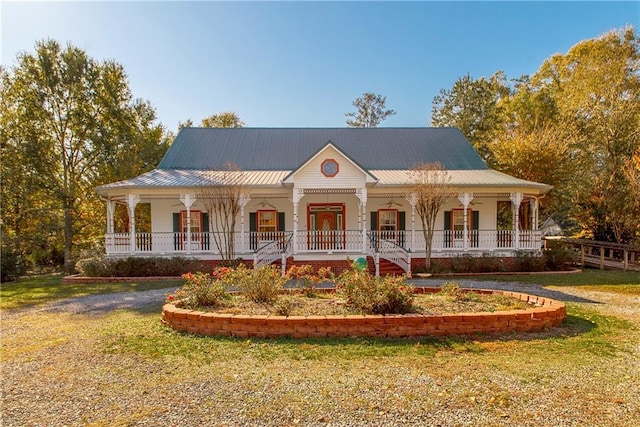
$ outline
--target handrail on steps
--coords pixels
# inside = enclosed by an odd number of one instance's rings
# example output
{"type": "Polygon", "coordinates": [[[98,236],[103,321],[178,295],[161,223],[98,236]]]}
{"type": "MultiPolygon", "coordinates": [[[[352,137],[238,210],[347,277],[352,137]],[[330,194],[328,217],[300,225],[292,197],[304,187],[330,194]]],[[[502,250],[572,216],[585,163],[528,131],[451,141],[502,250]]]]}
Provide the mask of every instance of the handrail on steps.
{"type": "Polygon", "coordinates": [[[369,243],[367,253],[374,258],[375,266],[375,275],[380,276],[379,267],[379,259],[381,258],[396,264],[404,270],[408,277],[411,277],[411,253],[395,242],[391,240],[385,239],[373,233],[367,233],[369,243]]]}
{"type": "Polygon", "coordinates": [[[292,232],[280,234],[275,240],[268,242],[256,250],[254,254],[254,268],[269,264],[281,258],[282,270],[282,274],[286,274],[286,263],[287,257],[291,255],[292,251],[292,232]]]}

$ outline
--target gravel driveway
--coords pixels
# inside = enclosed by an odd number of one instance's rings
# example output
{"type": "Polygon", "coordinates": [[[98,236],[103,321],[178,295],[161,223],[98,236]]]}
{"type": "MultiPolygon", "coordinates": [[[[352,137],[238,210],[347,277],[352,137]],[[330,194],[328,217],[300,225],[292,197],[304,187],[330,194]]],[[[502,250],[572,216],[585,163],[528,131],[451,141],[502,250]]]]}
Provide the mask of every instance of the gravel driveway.
{"type": "MultiPolygon", "coordinates": [[[[545,334],[475,340],[466,344],[457,342],[383,342],[372,345],[357,341],[340,344],[317,342],[255,342],[251,340],[205,339],[175,336],[175,342],[157,342],[167,334],[159,324],[159,307],[174,288],[73,298],[23,310],[2,311],[2,366],[0,402],[1,426],[145,426],[168,425],[197,426],[303,426],[324,427],[377,426],[610,426],[640,426],[640,347],[637,343],[640,306],[638,297],[571,288],[552,290],[536,285],[454,279],[464,287],[513,290],[575,302],[595,302],[586,309],[623,318],[632,326],[623,337],[608,331],[607,319],[598,319],[605,335],[627,343],[603,344],[597,334],[572,338],[570,327],[554,333],[547,342],[545,334]],[[584,344],[593,341],[595,352],[572,349],[574,341],[584,344]],[[182,345],[192,350],[194,359],[181,351],[182,345]]],[[[452,279],[419,279],[413,283],[435,287],[452,279]]]]}
{"type": "MultiPolygon", "coordinates": [[[[41,306],[28,308],[24,311],[33,312],[63,312],[77,314],[104,314],[114,310],[125,309],[133,310],[143,308],[152,304],[163,304],[166,294],[174,292],[177,288],[170,288],[136,292],[130,292],[96,295],[65,299],[46,304],[41,306]]],[[[464,288],[476,288],[515,291],[551,298],[567,302],[595,302],[583,298],[557,291],[548,289],[536,284],[525,284],[513,282],[502,282],[480,281],[465,279],[460,280],[447,278],[439,279],[412,279],[411,282],[418,286],[438,287],[447,282],[454,281],[464,288]]],[[[24,310],[13,310],[10,315],[24,310]]]]}

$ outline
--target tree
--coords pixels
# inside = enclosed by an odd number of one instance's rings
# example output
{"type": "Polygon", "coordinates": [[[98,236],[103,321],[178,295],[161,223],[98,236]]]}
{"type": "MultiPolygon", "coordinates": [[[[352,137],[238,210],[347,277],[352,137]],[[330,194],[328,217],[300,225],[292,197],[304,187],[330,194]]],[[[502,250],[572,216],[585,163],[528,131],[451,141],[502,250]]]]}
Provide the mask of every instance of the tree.
{"type": "Polygon", "coordinates": [[[553,185],[554,189],[543,201],[543,214],[552,214],[566,227],[581,228],[584,236],[620,242],[640,240],[637,219],[640,215],[640,205],[628,173],[623,172],[631,166],[630,160],[640,145],[640,39],[632,27],[615,30],[596,38],[579,42],[566,53],[554,55],[545,61],[534,75],[519,77],[510,88],[501,72],[497,73],[489,80],[474,80],[467,76],[458,80],[451,90],[444,90],[435,98],[432,121],[435,125],[458,126],[492,167],[522,178],[540,181],[553,185]]]}
{"type": "Polygon", "coordinates": [[[201,127],[216,128],[240,128],[246,126],[246,123],[240,119],[236,112],[228,111],[226,112],[221,112],[210,116],[203,119],[201,123],[201,127]]]}
{"type": "Polygon", "coordinates": [[[421,220],[424,239],[425,239],[425,267],[428,272],[431,266],[431,256],[433,237],[437,215],[444,203],[453,196],[453,190],[450,184],[451,178],[445,168],[438,162],[432,163],[423,163],[415,165],[410,171],[410,179],[412,183],[412,197],[414,198],[416,211],[421,220]]]}
{"type": "Polygon", "coordinates": [[[638,203],[632,192],[629,180],[623,169],[640,145],[640,39],[631,27],[620,30],[612,31],[597,38],[579,42],[565,54],[558,54],[545,61],[538,72],[530,80],[537,91],[547,91],[554,100],[557,111],[557,126],[566,130],[571,147],[575,151],[576,173],[574,177],[574,217],[588,235],[600,240],[611,240],[625,242],[640,238],[637,234],[638,203]]]}
{"type": "Polygon", "coordinates": [[[344,115],[351,118],[346,120],[347,127],[376,127],[390,116],[397,114],[393,109],[386,109],[386,97],[372,93],[364,93],[361,97],[357,98],[353,103],[357,110],[356,112],[349,112],[344,115]]]}
{"type": "Polygon", "coordinates": [[[9,95],[9,89],[12,84],[12,78],[7,70],[0,67],[0,149],[1,153],[0,170],[0,210],[1,246],[0,253],[3,260],[3,268],[11,268],[10,264],[14,261],[19,264],[12,267],[22,274],[33,262],[47,265],[58,263],[62,245],[61,219],[57,213],[57,205],[47,194],[48,183],[45,175],[38,172],[32,165],[42,163],[37,151],[29,147],[28,142],[37,136],[34,131],[19,120],[19,114],[9,95]],[[6,260],[6,256],[10,258],[11,262],[6,260]]]}
{"type": "MultiPolygon", "coordinates": [[[[211,128],[240,128],[246,126],[245,122],[241,120],[237,113],[230,111],[216,113],[205,118],[200,122],[200,127],[211,128]]],[[[193,127],[194,125],[192,119],[188,119],[183,122],[179,122],[178,126],[178,130],[181,130],[186,127],[193,127]]]]}
{"type": "Polygon", "coordinates": [[[186,127],[193,127],[193,121],[190,119],[188,119],[183,122],[179,122],[178,125],[178,131],[179,131],[186,127]]]}
{"type": "MultiPolygon", "coordinates": [[[[78,244],[92,240],[103,226],[104,208],[93,191],[94,186],[113,180],[132,176],[155,164],[166,148],[161,142],[163,131],[161,125],[155,125],[155,111],[148,103],[133,99],[123,67],[112,61],[99,62],[91,58],[82,50],[69,44],[63,48],[54,39],[37,42],[35,54],[25,53],[18,54],[17,65],[7,72],[6,84],[2,86],[3,114],[12,126],[3,136],[3,150],[15,150],[24,166],[21,170],[15,158],[15,163],[3,168],[3,182],[13,170],[12,180],[27,180],[41,184],[41,200],[36,205],[46,206],[48,214],[40,218],[54,218],[60,212],[65,270],[72,270],[72,251],[78,244]]],[[[13,225],[19,228],[20,218],[16,218],[13,225]]]]}
{"type": "Polygon", "coordinates": [[[574,154],[563,130],[551,125],[547,125],[526,130],[524,126],[518,126],[503,133],[502,137],[491,145],[493,162],[492,166],[501,171],[522,179],[548,184],[554,187],[553,191],[540,200],[540,216],[544,219],[551,216],[565,229],[571,226],[571,221],[568,217],[572,204],[572,194],[569,189],[576,172],[575,167],[574,154]]]}
{"type": "Polygon", "coordinates": [[[458,127],[484,159],[489,160],[491,153],[489,147],[499,131],[501,126],[501,115],[500,100],[509,95],[509,89],[506,83],[506,78],[503,72],[499,71],[487,80],[483,77],[475,81],[469,74],[456,80],[450,90],[441,89],[439,94],[433,100],[431,125],[441,127],[458,127]]]}
{"type": "Polygon", "coordinates": [[[236,220],[240,212],[242,199],[246,192],[243,183],[243,174],[239,166],[227,162],[225,170],[209,171],[196,190],[196,198],[202,203],[208,216],[211,227],[213,240],[223,260],[229,262],[235,260],[235,234],[236,220]]]}

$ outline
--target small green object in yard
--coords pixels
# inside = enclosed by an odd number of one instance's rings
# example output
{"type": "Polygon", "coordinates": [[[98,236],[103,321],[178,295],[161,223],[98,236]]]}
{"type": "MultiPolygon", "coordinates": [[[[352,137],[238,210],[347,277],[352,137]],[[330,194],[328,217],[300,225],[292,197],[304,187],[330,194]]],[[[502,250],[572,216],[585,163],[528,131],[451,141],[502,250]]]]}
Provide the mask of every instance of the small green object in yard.
{"type": "Polygon", "coordinates": [[[360,270],[365,270],[367,267],[367,262],[365,258],[360,257],[355,260],[353,264],[354,264],[355,269],[360,270]]]}

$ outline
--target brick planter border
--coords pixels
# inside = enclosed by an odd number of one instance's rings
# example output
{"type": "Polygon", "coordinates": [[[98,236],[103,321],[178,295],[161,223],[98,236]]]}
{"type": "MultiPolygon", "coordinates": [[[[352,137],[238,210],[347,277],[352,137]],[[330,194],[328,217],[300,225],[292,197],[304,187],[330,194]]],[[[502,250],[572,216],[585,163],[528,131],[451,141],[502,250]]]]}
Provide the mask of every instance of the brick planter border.
{"type": "MultiPolygon", "coordinates": [[[[297,338],[342,337],[402,337],[439,336],[517,332],[534,332],[561,325],[566,315],[565,303],[555,300],[516,292],[478,289],[470,291],[488,294],[503,294],[532,304],[531,308],[522,310],[434,315],[408,314],[404,315],[297,316],[240,315],[204,312],[178,308],[172,304],[164,304],[162,311],[162,322],[176,330],[199,335],[268,338],[286,337],[297,338]]],[[[416,293],[438,292],[440,288],[418,287],[416,293]]]]}

